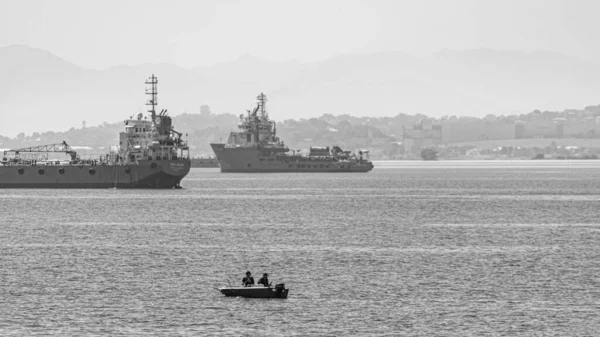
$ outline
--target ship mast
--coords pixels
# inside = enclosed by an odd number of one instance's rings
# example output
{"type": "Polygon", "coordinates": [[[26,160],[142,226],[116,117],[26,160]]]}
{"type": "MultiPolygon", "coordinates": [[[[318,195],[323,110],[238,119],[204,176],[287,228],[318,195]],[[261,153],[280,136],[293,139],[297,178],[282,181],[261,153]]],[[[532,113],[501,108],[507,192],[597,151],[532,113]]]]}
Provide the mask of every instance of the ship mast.
{"type": "Polygon", "coordinates": [[[268,120],[268,116],[266,108],[266,104],[267,100],[266,95],[263,93],[261,93],[258,97],[257,95],[258,106],[260,110],[262,120],[268,120]]]}
{"type": "Polygon", "coordinates": [[[158,79],[152,73],[152,76],[146,80],[145,84],[150,86],[150,88],[146,87],[146,95],[150,95],[150,99],[146,102],[146,105],[150,106],[148,112],[150,112],[152,117],[152,121],[154,121],[156,116],[156,113],[155,108],[157,105],[157,89],[158,79]]]}

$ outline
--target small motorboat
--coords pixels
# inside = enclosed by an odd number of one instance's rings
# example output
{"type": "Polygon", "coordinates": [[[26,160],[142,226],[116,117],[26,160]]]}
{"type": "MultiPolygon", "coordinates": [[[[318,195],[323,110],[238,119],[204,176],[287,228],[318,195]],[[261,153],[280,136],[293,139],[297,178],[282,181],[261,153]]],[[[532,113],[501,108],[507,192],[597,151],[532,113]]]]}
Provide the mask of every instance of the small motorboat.
{"type": "Polygon", "coordinates": [[[219,291],[226,296],[231,297],[261,298],[287,298],[288,293],[289,289],[286,289],[283,283],[281,284],[277,284],[275,287],[253,286],[246,287],[242,286],[238,287],[218,288],[219,291]]]}

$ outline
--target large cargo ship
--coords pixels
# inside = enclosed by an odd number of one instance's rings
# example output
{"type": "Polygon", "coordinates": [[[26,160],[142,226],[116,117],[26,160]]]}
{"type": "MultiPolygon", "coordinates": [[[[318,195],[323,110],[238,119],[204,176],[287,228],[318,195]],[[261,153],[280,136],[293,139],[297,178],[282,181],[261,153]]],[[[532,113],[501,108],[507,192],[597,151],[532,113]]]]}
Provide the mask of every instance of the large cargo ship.
{"type": "Polygon", "coordinates": [[[291,151],[276,135],[276,123],[269,118],[266,108],[266,96],[261,93],[257,98],[257,106],[252,111],[248,110],[247,116],[240,115],[239,132],[231,132],[227,143],[212,143],[211,146],[218,160],[222,172],[367,172],[373,170],[373,164],[368,158],[368,151],[360,151],[358,156],[348,151],[343,151],[339,146],[327,147],[311,147],[309,155],[303,155],[296,151],[291,151]]]}
{"type": "Polygon", "coordinates": [[[120,133],[120,144],[116,149],[96,159],[83,159],[65,142],[58,144],[46,145],[5,151],[0,166],[0,188],[181,188],[180,182],[188,173],[190,169],[189,149],[186,142],[181,139],[182,134],[174,130],[171,119],[166,110],[156,113],[158,79],[153,74],[146,82],[146,92],[150,97],[147,103],[149,115],[145,117],[141,113],[124,121],[125,131],[120,133]],[[69,156],[67,161],[49,157],[60,154],[69,156]]]}

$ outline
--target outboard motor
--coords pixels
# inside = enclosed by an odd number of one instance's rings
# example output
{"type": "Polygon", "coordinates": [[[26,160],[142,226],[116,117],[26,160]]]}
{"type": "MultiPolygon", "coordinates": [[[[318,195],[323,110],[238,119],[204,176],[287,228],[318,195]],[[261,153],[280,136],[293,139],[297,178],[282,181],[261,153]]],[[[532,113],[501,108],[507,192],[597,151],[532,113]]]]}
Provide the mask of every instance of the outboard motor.
{"type": "Polygon", "coordinates": [[[285,287],[283,283],[279,284],[276,284],[275,289],[277,296],[281,296],[283,292],[285,289],[285,287]]]}

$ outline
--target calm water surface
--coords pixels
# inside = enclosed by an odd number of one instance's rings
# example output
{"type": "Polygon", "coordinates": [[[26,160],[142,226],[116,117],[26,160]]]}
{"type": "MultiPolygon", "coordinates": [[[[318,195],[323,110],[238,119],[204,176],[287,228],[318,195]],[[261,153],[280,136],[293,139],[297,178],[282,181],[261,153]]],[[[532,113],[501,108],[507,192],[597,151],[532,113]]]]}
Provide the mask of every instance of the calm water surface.
{"type": "Polygon", "coordinates": [[[26,335],[194,336],[198,335],[299,336],[379,335],[436,336],[597,336],[600,328],[600,162],[539,162],[498,162],[376,163],[379,168],[367,174],[222,174],[213,169],[193,169],[180,190],[0,190],[0,335],[26,335]],[[256,276],[268,271],[272,283],[284,283],[291,289],[288,300],[226,298],[215,289],[220,286],[239,283],[247,269],[256,276]]]}

